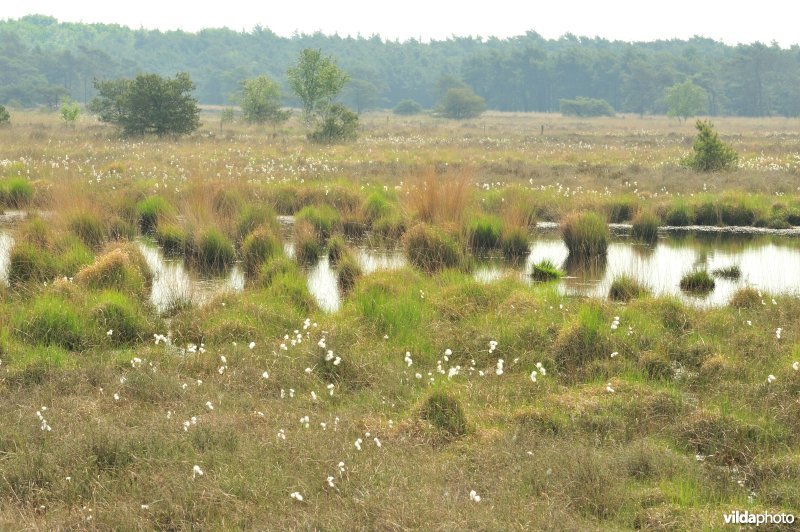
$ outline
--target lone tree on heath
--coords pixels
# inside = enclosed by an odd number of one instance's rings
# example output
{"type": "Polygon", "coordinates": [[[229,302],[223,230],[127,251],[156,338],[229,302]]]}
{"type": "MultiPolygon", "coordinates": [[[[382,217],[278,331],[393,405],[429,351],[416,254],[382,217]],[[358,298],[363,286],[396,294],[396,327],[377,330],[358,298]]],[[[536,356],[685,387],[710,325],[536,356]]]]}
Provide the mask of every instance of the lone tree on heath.
{"type": "Polygon", "coordinates": [[[697,171],[706,172],[731,169],[735,166],[738,159],[738,156],[734,149],[719,139],[710,121],[697,120],[696,125],[698,132],[693,144],[693,153],[684,160],[685,164],[697,171]]]}
{"type": "Polygon", "coordinates": [[[10,115],[5,106],[1,105],[0,106],[0,126],[6,125],[10,123],[10,115]]]}
{"type": "Polygon", "coordinates": [[[244,118],[248,121],[254,123],[269,123],[276,127],[290,117],[290,111],[281,109],[281,93],[279,85],[267,76],[263,75],[255,78],[248,79],[243,82],[239,101],[244,118]]]}
{"type": "Polygon", "coordinates": [[[665,94],[664,101],[667,107],[667,115],[685,121],[688,117],[700,115],[706,111],[707,94],[705,90],[690,80],[687,80],[682,83],[678,83],[666,89],[665,94]]]}
{"type": "Polygon", "coordinates": [[[296,64],[287,71],[288,80],[292,91],[300,100],[302,105],[304,121],[307,126],[311,126],[315,120],[325,114],[350,77],[336,65],[336,61],[330,57],[323,57],[320,50],[303,49],[296,64]]]}
{"type": "Polygon", "coordinates": [[[60,109],[60,114],[62,119],[66,125],[73,126],[77,120],[80,114],[80,108],[79,104],[70,98],[63,98],[60,109]]]}
{"type": "Polygon", "coordinates": [[[94,84],[98,94],[90,105],[90,109],[97,114],[100,120],[120,127],[125,136],[152,134],[161,136],[187,134],[199,128],[199,109],[196,99],[190,96],[195,87],[188,73],[178,73],[174,78],[164,78],[156,74],[140,74],[132,80],[124,79],[105,81],[95,80],[94,84]]]}
{"type": "Polygon", "coordinates": [[[439,105],[439,109],[443,116],[450,118],[459,120],[477,117],[481,115],[486,108],[485,100],[476,94],[469,88],[450,88],[444,94],[439,105]]]}

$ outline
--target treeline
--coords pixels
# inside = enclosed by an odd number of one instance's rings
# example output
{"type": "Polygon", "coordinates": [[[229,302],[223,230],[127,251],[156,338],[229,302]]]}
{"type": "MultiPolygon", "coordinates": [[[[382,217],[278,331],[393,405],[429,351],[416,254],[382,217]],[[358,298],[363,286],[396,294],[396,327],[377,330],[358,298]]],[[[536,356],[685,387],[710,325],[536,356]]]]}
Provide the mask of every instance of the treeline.
{"type": "Polygon", "coordinates": [[[202,104],[229,104],[244,80],[266,73],[286,88],[286,72],[303,48],[315,48],[334,56],[351,78],[340,99],[358,111],[391,107],[403,100],[413,100],[431,109],[449,88],[467,85],[484,98],[489,109],[509,111],[558,111],[562,99],[592,98],[606,101],[616,111],[645,114],[665,112],[664,90],[688,79],[703,89],[707,100],[705,112],[711,115],[800,116],[800,46],[787,49],[760,43],[732,46],[704,38],[634,43],[567,35],[550,41],[533,32],[509,39],[458,37],[427,43],[416,41],[384,41],[377,37],[344,37],[319,34],[281,37],[261,26],[247,32],[211,28],[197,33],[135,29],[109,24],[60,23],[51,17],[35,15],[16,20],[0,21],[0,104],[15,106],[54,105],[65,95],[86,103],[94,96],[93,80],[133,76],[142,71],[171,76],[180,71],[189,72],[197,87],[195,95],[202,104]]]}

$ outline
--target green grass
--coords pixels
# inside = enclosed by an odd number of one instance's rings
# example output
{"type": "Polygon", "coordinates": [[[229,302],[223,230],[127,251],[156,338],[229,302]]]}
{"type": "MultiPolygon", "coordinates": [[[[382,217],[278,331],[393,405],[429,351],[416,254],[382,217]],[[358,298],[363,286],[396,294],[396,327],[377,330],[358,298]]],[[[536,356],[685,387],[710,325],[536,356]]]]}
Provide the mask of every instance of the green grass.
{"type": "Polygon", "coordinates": [[[174,213],[174,207],[164,198],[160,196],[151,196],[142,200],[136,204],[136,209],[140,230],[144,233],[152,233],[156,228],[160,220],[174,213]]]}
{"type": "Polygon", "coordinates": [[[531,276],[535,282],[546,282],[560,279],[566,274],[549,260],[545,259],[533,265],[531,276]]]}
{"type": "Polygon", "coordinates": [[[188,244],[189,238],[186,231],[181,227],[175,224],[162,223],[157,226],[154,236],[155,239],[161,247],[163,252],[166,257],[181,257],[185,256],[188,250],[188,244]]]}
{"type": "Polygon", "coordinates": [[[456,268],[464,261],[463,253],[457,241],[436,227],[423,223],[419,223],[407,231],[404,237],[404,246],[406,254],[411,264],[424,271],[433,272],[446,268],[456,268]]]}
{"type": "Polygon", "coordinates": [[[75,305],[59,296],[46,294],[40,296],[31,302],[30,306],[17,318],[16,327],[23,339],[34,345],[51,345],[61,347],[68,350],[79,350],[85,346],[90,335],[85,318],[78,313],[75,305]]]}
{"type": "Polygon", "coordinates": [[[450,394],[443,390],[438,390],[431,393],[424,401],[420,408],[420,418],[430,423],[437,429],[441,431],[451,438],[455,438],[466,435],[468,430],[468,425],[465,413],[463,408],[458,400],[450,394]]]}
{"type": "Polygon", "coordinates": [[[523,228],[509,228],[503,233],[501,245],[503,253],[506,259],[514,261],[521,260],[528,256],[530,252],[528,232],[523,228]]]}
{"type": "Polygon", "coordinates": [[[575,257],[582,257],[586,258],[606,255],[609,238],[608,228],[602,218],[592,212],[583,214],[570,216],[562,225],[562,236],[570,254],[575,257]]]}
{"type": "Polygon", "coordinates": [[[632,236],[637,240],[650,244],[654,244],[658,239],[658,234],[659,222],[658,217],[651,213],[646,211],[642,211],[633,219],[632,226],[632,236]]]}
{"type": "Polygon", "coordinates": [[[247,235],[242,244],[241,254],[245,271],[249,276],[254,276],[265,262],[271,258],[283,252],[282,245],[280,241],[273,233],[271,229],[264,227],[255,230],[247,235]]]}
{"type": "Polygon", "coordinates": [[[24,177],[17,176],[0,180],[0,206],[17,209],[25,207],[31,204],[34,196],[34,189],[32,184],[24,177]]]}
{"type": "Polygon", "coordinates": [[[732,280],[736,280],[740,279],[742,274],[741,269],[738,265],[732,265],[723,267],[712,270],[712,275],[720,278],[732,280]]]}
{"type": "Polygon", "coordinates": [[[483,216],[472,217],[466,224],[465,229],[467,242],[471,248],[479,252],[486,251],[496,248],[501,244],[503,232],[503,225],[501,220],[494,216],[481,215],[483,216]]]}
{"type": "Polygon", "coordinates": [[[713,278],[704,270],[696,270],[698,271],[687,272],[681,279],[680,284],[680,288],[685,291],[702,294],[710,292],[715,288],[715,283],[713,278]]]}
{"type": "Polygon", "coordinates": [[[363,275],[363,271],[354,256],[350,253],[346,253],[341,256],[337,262],[337,282],[339,286],[344,293],[348,293],[352,291],[356,283],[357,279],[363,275]]]}
{"type": "Polygon", "coordinates": [[[638,281],[634,278],[626,275],[622,275],[614,278],[610,287],[608,296],[610,300],[626,302],[636,298],[642,297],[650,293],[649,288],[638,281]]]}
{"type": "Polygon", "coordinates": [[[201,271],[211,273],[219,273],[224,271],[232,265],[236,257],[233,244],[224,233],[215,228],[207,228],[201,232],[196,241],[193,262],[201,271]]]}
{"type": "Polygon", "coordinates": [[[297,224],[303,221],[310,223],[321,239],[327,239],[336,227],[340,220],[338,212],[332,207],[327,205],[304,206],[295,216],[295,223],[297,224]]]}

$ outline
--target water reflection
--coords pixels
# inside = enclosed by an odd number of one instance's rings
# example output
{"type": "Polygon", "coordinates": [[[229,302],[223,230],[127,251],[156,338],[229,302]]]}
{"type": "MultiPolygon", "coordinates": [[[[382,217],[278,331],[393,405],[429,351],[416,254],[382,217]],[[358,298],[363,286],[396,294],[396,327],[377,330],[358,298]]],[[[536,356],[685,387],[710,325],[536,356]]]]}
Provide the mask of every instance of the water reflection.
{"type": "Polygon", "coordinates": [[[11,236],[4,232],[0,232],[0,282],[8,286],[9,278],[10,255],[14,240],[11,236]]]}
{"type": "Polygon", "coordinates": [[[212,277],[199,276],[189,272],[185,266],[183,260],[177,259],[165,259],[159,247],[143,242],[139,242],[139,247],[148,265],[154,276],[150,300],[160,314],[185,304],[192,304],[201,305],[217,294],[228,292],[241,292],[245,285],[245,278],[243,272],[239,266],[235,265],[228,271],[226,276],[212,277]]]}

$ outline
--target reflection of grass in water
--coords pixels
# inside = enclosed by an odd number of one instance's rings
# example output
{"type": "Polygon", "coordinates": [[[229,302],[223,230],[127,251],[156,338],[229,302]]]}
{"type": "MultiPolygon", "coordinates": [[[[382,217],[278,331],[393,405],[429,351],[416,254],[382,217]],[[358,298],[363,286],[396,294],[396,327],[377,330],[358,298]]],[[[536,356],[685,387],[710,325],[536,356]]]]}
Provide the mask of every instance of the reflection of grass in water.
{"type": "Polygon", "coordinates": [[[732,280],[736,280],[740,278],[742,274],[740,267],[737,265],[729,265],[729,266],[718,268],[713,270],[712,273],[715,277],[732,280]]]}

